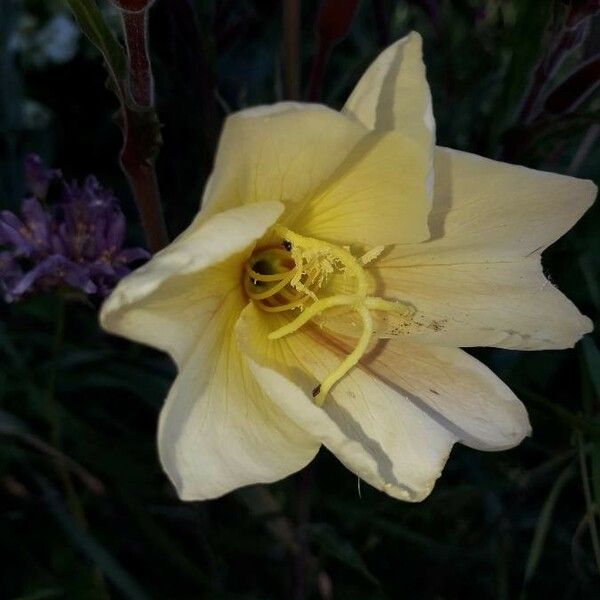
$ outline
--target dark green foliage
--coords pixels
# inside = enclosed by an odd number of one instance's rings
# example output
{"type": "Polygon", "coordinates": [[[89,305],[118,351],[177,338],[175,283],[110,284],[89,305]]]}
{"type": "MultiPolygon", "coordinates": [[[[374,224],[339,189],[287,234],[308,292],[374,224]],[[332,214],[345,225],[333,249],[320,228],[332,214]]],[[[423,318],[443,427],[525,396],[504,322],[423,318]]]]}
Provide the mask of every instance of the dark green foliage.
{"type": "MultiPolygon", "coordinates": [[[[570,351],[523,353],[482,349],[474,352],[519,394],[529,409],[534,435],[515,450],[487,455],[457,445],[432,496],[418,506],[397,502],[363,484],[323,450],[310,471],[268,487],[268,493],[248,491],[205,503],[180,503],[158,464],[155,442],[157,414],[175,373],[168,359],[159,353],[104,334],[97,326],[97,307],[67,302],[64,335],[55,336],[63,300],[48,295],[0,309],[0,598],[10,600],[82,599],[263,600],[326,598],[330,586],[336,599],[597,598],[600,585],[589,526],[600,507],[600,340],[594,333],[570,351]]],[[[599,97],[593,91],[593,65],[600,50],[600,17],[592,16],[595,2],[483,1],[362,1],[348,36],[334,50],[324,75],[324,102],[337,108],[384,43],[415,29],[422,32],[440,143],[529,166],[599,179],[599,97]]],[[[151,45],[164,143],[157,167],[171,233],[179,233],[195,214],[225,111],[280,99],[281,36],[280,3],[273,0],[220,1],[158,0],[151,11],[151,45]]],[[[82,38],[78,52],[67,62],[34,67],[7,49],[25,9],[45,23],[59,4],[50,0],[3,0],[0,12],[0,208],[15,208],[21,196],[20,162],[27,151],[37,150],[71,179],[92,172],[117,191],[130,218],[132,243],[142,239],[131,198],[117,164],[120,136],[112,117],[118,105],[107,89],[101,58],[82,38]],[[24,108],[34,101],[45,108],[45,122],[32,122],[24,108]]],[[[544,254],[544,265],[551,280],[598,324],[600,305],[600,208],[596,205],[566,237],[544,254]]],[[[312,29],[319,2],[302,2],[302,84],[305,89],[315,46],[312,29]]],[[[100,32],[118,69],[122,59],[106,32],[100,32]]]]}

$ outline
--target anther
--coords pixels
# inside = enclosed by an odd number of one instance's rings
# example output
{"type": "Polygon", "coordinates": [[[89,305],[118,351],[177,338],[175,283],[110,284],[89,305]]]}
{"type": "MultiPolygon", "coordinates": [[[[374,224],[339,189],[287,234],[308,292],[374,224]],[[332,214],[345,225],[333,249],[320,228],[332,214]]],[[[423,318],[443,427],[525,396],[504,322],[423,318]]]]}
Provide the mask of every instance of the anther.
{"type": "Polygon", "coordinates": [[[328,373],[312,391],[313,403],[322,407],[330,391],[351,369],[357,365],[366,352],[375,331],[371,311],[392,312],[410,320],[415,308],[405,303],[368,295],[368,285],[364,267],[379,257],[384,250],[383,246],[372,248],[359,258],[354,257],[349,248],[341,247],[297,234],[277,224],[273,231],[281,237],[281,248],[271,247],[253,256],[251,262],[246,264],[246,277],[244,284],[248,296],[264,311],[274,313],[296,310],[294,317],[278,328],[268,333],[268,340],[276,340],[292,334],[319,315],[332,308],[345,308],[354,312],[360,319],[362,330],[354,345],[338,366],[328,373]],[[354,279],[355,289],[348,293],[319,297],[318,290],[326,284],[328,276],[337,272],[354,279]]]}

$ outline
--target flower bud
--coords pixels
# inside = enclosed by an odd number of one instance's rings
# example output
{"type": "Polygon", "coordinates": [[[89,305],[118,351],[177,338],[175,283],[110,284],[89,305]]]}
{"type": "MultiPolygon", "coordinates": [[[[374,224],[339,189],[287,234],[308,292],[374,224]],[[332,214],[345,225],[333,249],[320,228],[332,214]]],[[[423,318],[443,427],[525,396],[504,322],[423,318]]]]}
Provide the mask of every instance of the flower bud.
{"type": "Polygon", "coordinates": [[[316,30],[319,36],[324,40],[332,44],[336,43],[346,36],[350,27],[359,0],[347,0],[343,2],[336,0],[323,0],[318,15],[316,25],[316,30]]]}
{"type": "Polygon", "coordinates": [[[111,0],[112,3],[120,9],[129,12],[139,12],[147,9],[153,4],[154,0],[111,0]]]}

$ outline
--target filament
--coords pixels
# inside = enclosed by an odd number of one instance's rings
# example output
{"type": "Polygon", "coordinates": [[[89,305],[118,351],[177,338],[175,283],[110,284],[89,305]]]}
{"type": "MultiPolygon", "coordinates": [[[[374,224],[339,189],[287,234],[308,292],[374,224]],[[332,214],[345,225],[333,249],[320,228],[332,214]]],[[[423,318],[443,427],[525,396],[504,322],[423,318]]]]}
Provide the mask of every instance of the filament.
{"type": "Polygon", "coordinates": [[[368,295],[368,283],[364,266],[377,258],[384,250],[383,245],[370,249],[358,259],[351,254],[350,250],[319,240],[299,235],[277,224],[273,231],[283,239],[282,247],[271,247],[254,254],[245,269],[244,287],[248,297],[254,301],[258,307],[269,313],[297,311],[292,320],[268,334],[268,339],[277,340],[293,333],[327,310],[338,307],[345,307],[357,313],[362,325],[362,330],[354,348],[334,370],[329,373],[313,391],[314,403],[322,407],[331,388],[357,364],[365,353],[374,332],[373,318],[370,311],[394,312],[409,318],[415,313],[413,307],[402,302],[389,301],[382,298],[368,295]],[[329,275],[338,272],[353,279],[356,289],[350,293],[319,297],[318,292],[326,283],[329,275]]]}

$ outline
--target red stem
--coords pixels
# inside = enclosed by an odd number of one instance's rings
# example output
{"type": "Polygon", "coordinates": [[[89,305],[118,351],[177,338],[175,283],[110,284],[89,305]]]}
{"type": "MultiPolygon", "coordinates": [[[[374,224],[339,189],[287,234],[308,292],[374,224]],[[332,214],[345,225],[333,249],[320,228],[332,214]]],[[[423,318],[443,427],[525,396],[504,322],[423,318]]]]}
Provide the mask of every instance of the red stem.
{"type": "Polygon", "coordinates": [[[325,69],[331,52],[331,44],[325,42],[321,36],[317,36],[317,50],[312,63],[307,94],[307,100],[310,102],[320,101],[325,69]]]}
{"type": "Polygon", "coordinates": [[[299,98],[300,80],[300,52],[299,48],[300,42],[300,0],[284,0],[283,5],[283,52],[284,74],[284,94],[287,99],[295,100],[299,98]]]}
{"type": "Polygon", "coordinates": [[[127,85],[131,97],[139,106],[148,107],[154,104],[153,91],[153,79],[147,46],[148,32],[148,24],[147,10],[136,12],[121,11],[127,51],[128,65],[128,78],[127,85]]]}
{"type": "Polygon", "coordinates": [[[121,152],[121,166],[130,184],[140,215],[141,222],[145,233],[149,250],[153,253],[158,252],[167,245],[169,241],[163,216],[161,200],[156,173],[153,164],[135,157],[128,159],[126,153],[121,152]]]}
{"type": "Polygon", "coordinates": [[[160,143],[159,125],[155,123],[156,131],[149,131],[153,126],[154,85],[147,45],[148,35],[147,9],[137,12],[121,11],[127,52],[127,77],[125,95],[122,107],[123,129],[123,145],[120,157],[121,167],[128,179],[141,219],[150,251],[154,253],[166,246],[169,240],[163,215],[160,194],[154,164],[160,143]]]}

